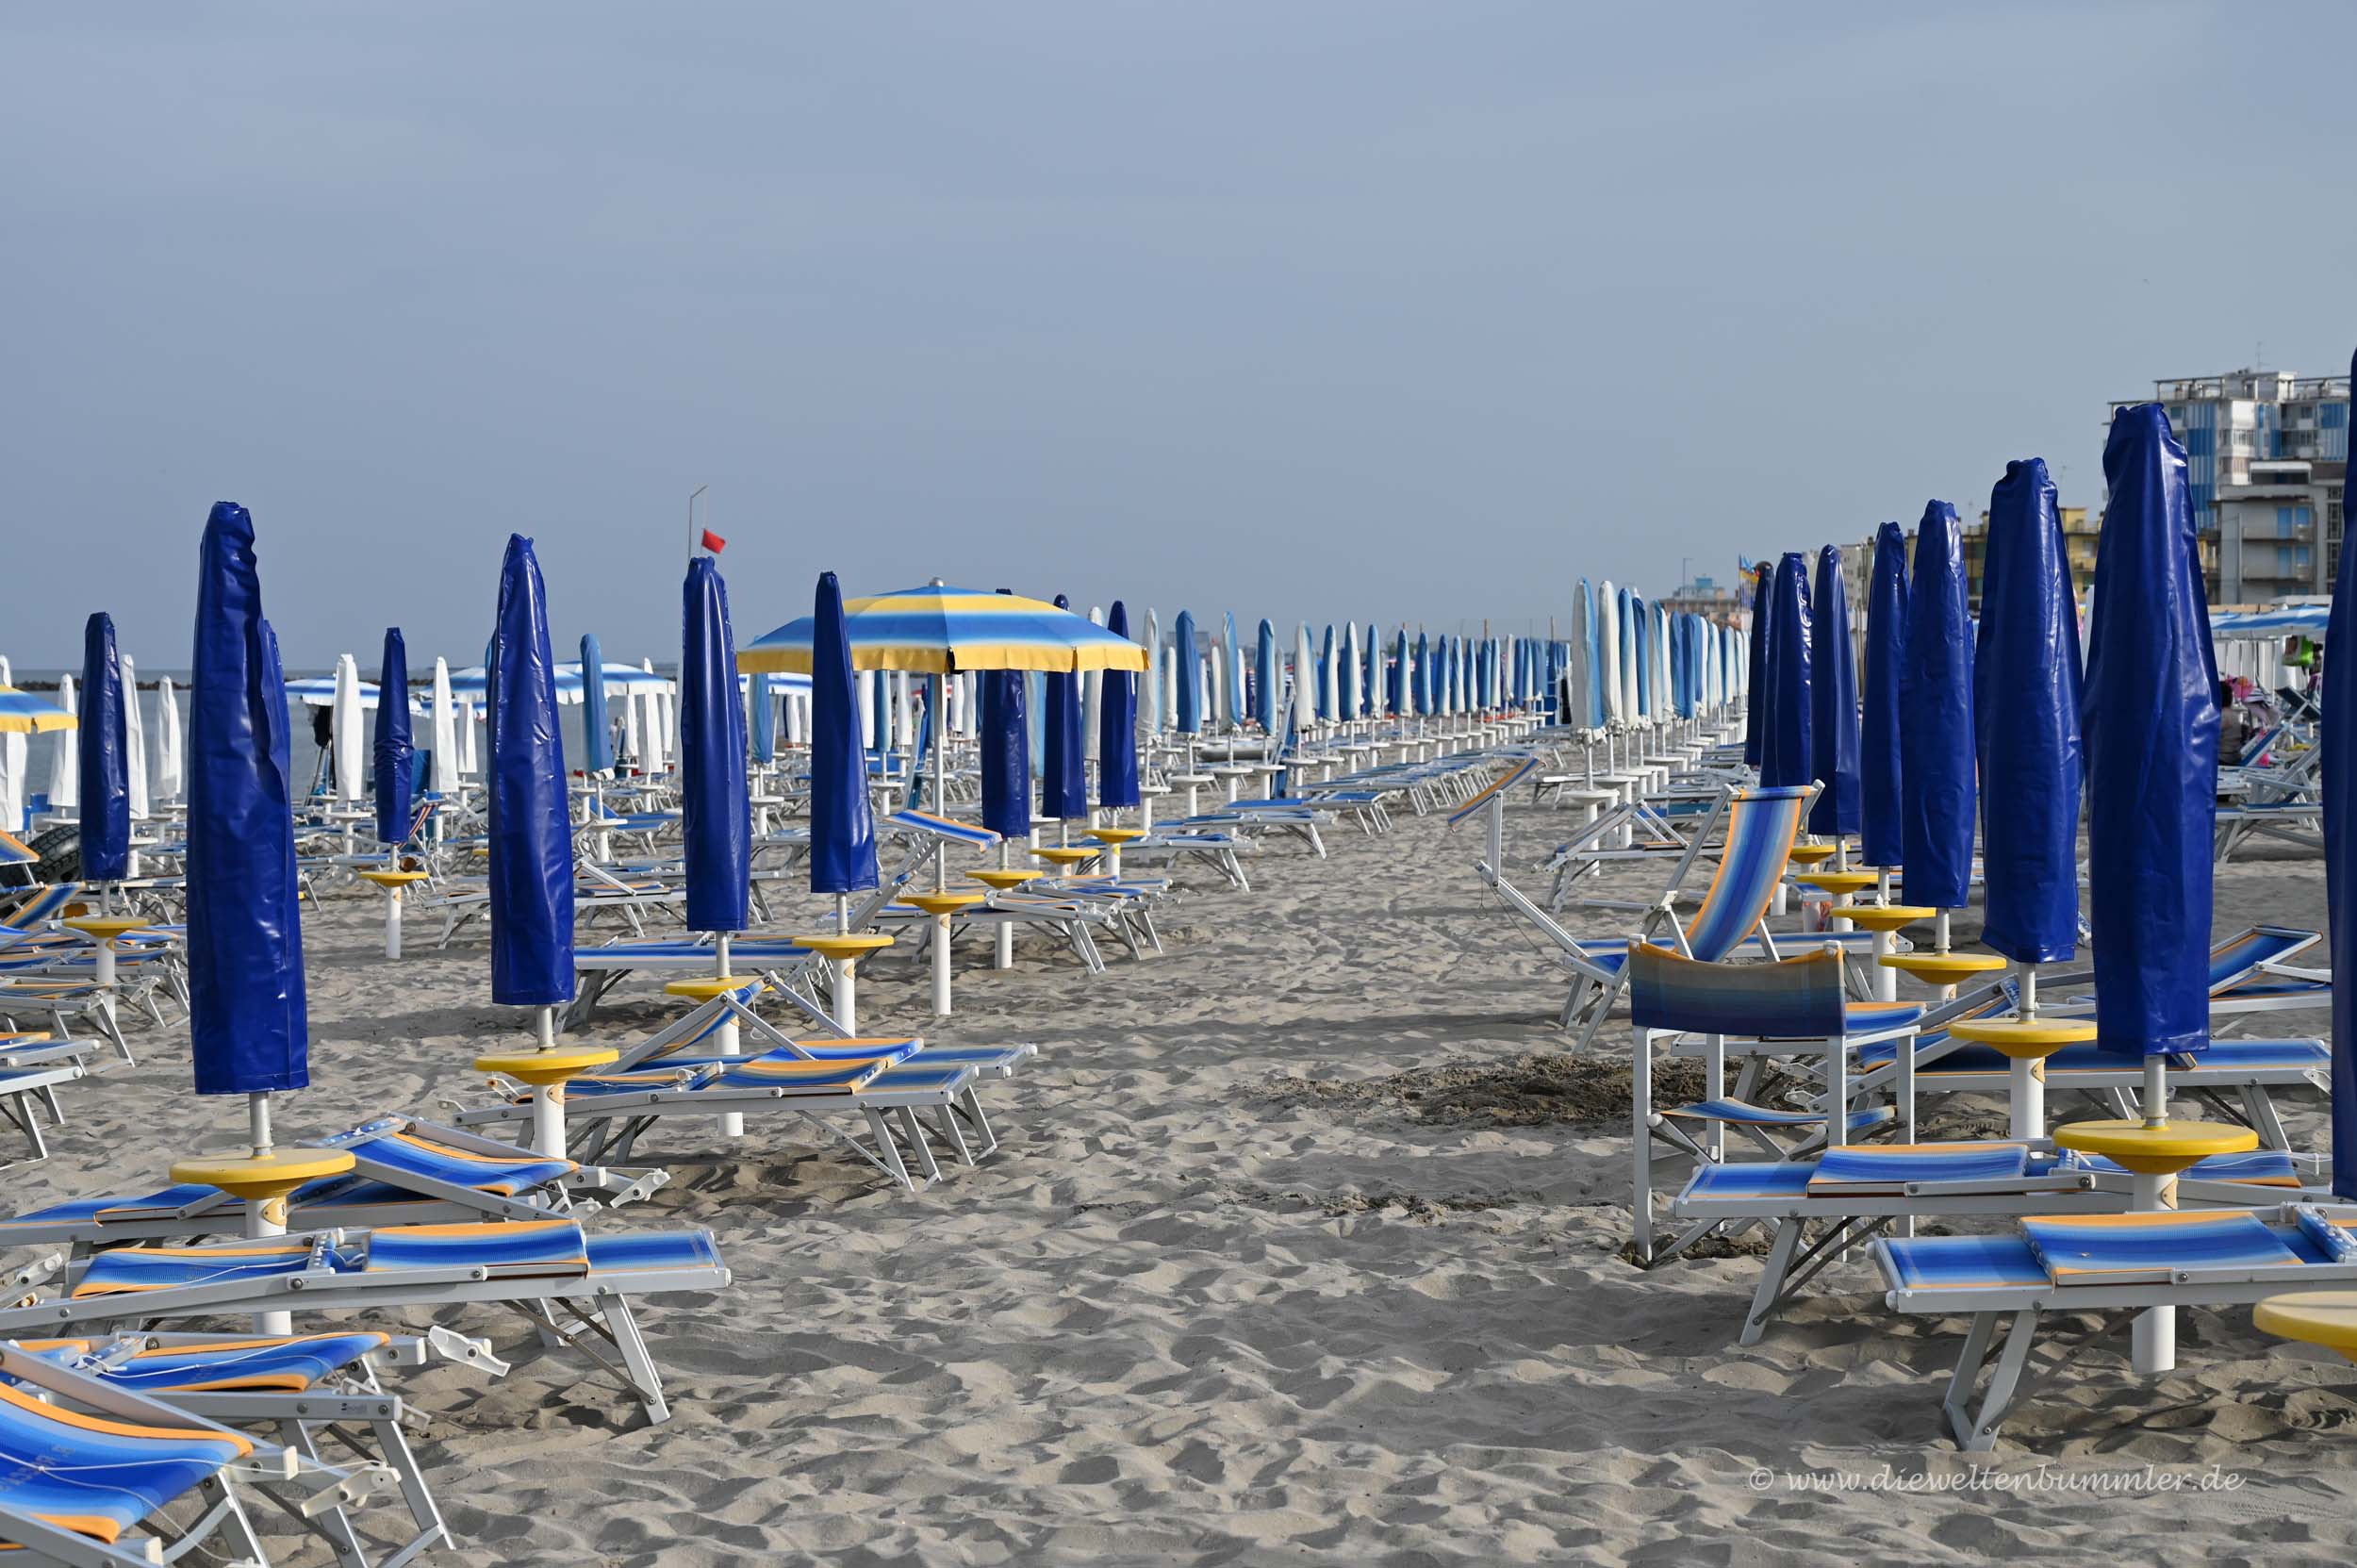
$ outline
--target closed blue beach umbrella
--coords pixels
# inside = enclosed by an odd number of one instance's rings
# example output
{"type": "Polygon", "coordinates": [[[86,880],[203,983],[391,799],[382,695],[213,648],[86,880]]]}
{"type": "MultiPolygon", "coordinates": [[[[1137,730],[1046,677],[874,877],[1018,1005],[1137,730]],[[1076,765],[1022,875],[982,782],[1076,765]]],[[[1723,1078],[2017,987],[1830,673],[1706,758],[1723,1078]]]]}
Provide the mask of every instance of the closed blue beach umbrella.
{"type": "Polygon", "coordinates": [[[683,848],[686,885],[685,922],[690,931],[737,933],[748,926],[750,827],[744,716],[738,694],[735,655],[726,586],[711,557],[701,555],[690,561],[683,587],[683,646],[681,674],[680,752],[683,848]]]}
{"type": "Polygon", "coordinates": [[[129,873],[129,801],[124,701],[111,617],[101,611],[89,617],[86,627],[79,729],[76,737],[81,801],[77,825],[81,881],[105,883],[120,881],[129,873]]]}
{"type": "Polygon", "coordinates": [[[1867,609],[1866,662],[1860,744],[1861,860],[1869,867],[1892,867],[1904,865],[1903,777],[1900,682],[1905,648],[1908,598],[1904,535],[1897,521],[1885,521],[1877,531],[1867,609]]]}
{"type": "Polygon", "coordinates": [[[2183,447],[2173,437],[2161,404],[2144,404],[2118,411],[2103,453],[2108,499],[2100,543],[2084,701],[2086,783],[2094,806],[2089,824],[2092,946],[2100,1043],[2106,1051],[2143,1056],[2201,1051],[2209,1045],[2209,982],[2217,775],[2220,725],[2216,669],[2183,447]]]}
{"type": "MultiPolygon", "coordinates": [[[[1049,672],[1043,681],[1043,769],[1040,782],[1040,815],[1068,820],[1087,817],[1079,696],[1079,676],[1070,673],[1049,672]]],[[[1058,608],[1068,608],[1067,597],[1059,593],[1054,602],[1058,608]]]]}
{"type": "Polygon", "coordinates": [[[1961,533],[1953,505],[1937,500],[1927,503],[1916,537],[1904,653],[1900,675],[1900,731],[1902,762],[1903,901],[1950,911],[1968,903],[1976,821],[1977,778],[1972,705],[1972,635],[1961,533]]]}
{"type": "Polygon", "coordinates": [[[1201,668],[1195,623],[1190,612],[1182,610],[1177,619],[1172,656],[1177,660],[1177,727],[1180,733],[1192,735],[1199,734],[1202,727],[1201,668]]]}
{"type": "Polygon", "coordinates": [[[2077,617],[2052,484],[2042,459],[2012,462],[1992,492],[1980,622],[1973,668],[1981,801],[1986,917],[1982,940],[1991,949],[2021,964],[2068,961],[2076,951],[2079,909],[2077,848],[2082,790],[2081,659],[2077,617]]]}
{"type": "Polygon", "coordinates": [[[530,539],[511,535],[503,560],[488,686],[488,880],[493,1000],[499,1004],[547,1008],[571,999],[575,993],[573,963],[574,891],[565,770],[554,673],[548,634],[544,586],[530,539]]]}
{"type": "MultiPolygon", "coordinates": [[[[1103,674],[1099,706],[1099,804],[1108,809],[1130,809],[1140,804],[1136,747],[1136,675],[1109,668],[1103,674]]],[[[1115,600],[1108,615],[1108,629],[1119,635],[1129,635],[1129,622],[1124,602],[1115,600]]]]}
{"type": "Polygon", "coordinates": [[[1768,635],[1770,619],[1772,567],[1764,561],[1754,569],[1753,601],[1746,681],[1746,716],[1744,751],[1745,764],[1756,767],[1760,764],[1763,746],[1767,686],[1766,672],[1768,635]]]}
{"type": "Polygon", "coordinates": [[[202,541],[190,686],[186,872],[189,1013],[196,1092],[210,1095],[261,1095],[306,1086],[307,1026],[287,710],[276,641],[263,612],[252,521],[244,507],[223,502],[212,508],[202,541]]]}
{"type": "Polygon", "coordinates": [[[1828,544],[1820,550],[1813,604],[1810,696],[1812,718],[1811,759],[1814,777],[1823,784],[1812,806],[1809,822],[1811,833],[1837,837],[1856,834],[1860,825],[1859,742],[1856,675],[1839,548],[1828,544]]]}
{"type": "MultiPolygon", "coordinates": [[[[837,896],[839,916],[841,896],[878,885],[875,828],[860,728],[856,680],[845,620],[844,602],[836,574],[829,571],[818,577],[813,616],[811,716],[810,886],[813,893],[837,896]]],[[[1028,737],[1020,734],[1020,701],[1016,703],[1017,744],[1028,753],[1028,737]]]]}
{"type": "Polygon", "coordinates": [[[397,847],[408,838],[412,798],[414,751],[404,640],[399,628],[388,628],[385,634],[378,680],[378,698],[373,734],[373,777],[376,836],[381,843],[397,847]]]}
{"type": "Polygon", "coordinates": [[[1768,787],[1793,787],[1813,783],[1812,635],[1813,626],[1805,562],[1800,553],[1787,553],[1779,559],[1770,589],[1772,639],[1768,649],[1768,710],[1763,730],[1760,783],[1768,787]]]}

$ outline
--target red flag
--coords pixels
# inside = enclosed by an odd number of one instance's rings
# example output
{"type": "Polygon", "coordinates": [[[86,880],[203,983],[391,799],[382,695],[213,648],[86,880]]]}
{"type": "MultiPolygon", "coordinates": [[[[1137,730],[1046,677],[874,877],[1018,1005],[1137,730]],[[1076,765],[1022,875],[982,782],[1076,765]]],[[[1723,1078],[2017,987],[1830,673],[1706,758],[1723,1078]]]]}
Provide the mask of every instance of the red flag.
{"type": "Polygon", "coordinates": [[[725,549],[726,540],[707,528],[701,532],[701,547],[717,555],[725,549]]]}

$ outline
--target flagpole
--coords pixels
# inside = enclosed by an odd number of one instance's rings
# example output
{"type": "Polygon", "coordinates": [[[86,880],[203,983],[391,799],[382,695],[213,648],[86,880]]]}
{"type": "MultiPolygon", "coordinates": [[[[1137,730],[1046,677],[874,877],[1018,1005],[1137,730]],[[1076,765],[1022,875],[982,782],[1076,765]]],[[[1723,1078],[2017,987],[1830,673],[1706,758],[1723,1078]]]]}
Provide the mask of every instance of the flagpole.
{"type": "Polygon", "coordinates": [[[694,560],[700,541],[699,532],[696,520],[696,502],[708,488],[708,484],[700,484],[691,493],[687,502],[687,536],[689,543],[689,560],[694,560]]]}

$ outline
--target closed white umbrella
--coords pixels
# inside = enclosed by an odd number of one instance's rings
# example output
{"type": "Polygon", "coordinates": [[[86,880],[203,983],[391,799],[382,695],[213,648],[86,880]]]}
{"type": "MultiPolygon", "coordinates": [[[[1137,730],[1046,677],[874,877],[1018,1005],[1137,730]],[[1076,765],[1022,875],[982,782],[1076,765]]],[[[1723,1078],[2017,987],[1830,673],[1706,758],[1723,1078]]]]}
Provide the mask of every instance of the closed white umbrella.
{"type": "Polygon", "coordinates": [[[173,684],[168,676],[159,680],[157,697],[157,745],[156,751],[155,793],[166,801],[177,798],[182,792],[184,776],[183,734],[173,684]]]}
{"type": "MultiPolygon", "coordinates": [[[[25,794],[29,767],[29,737],[24,734],[12,731],[0,734],[0,828],[12,833],[21,829],[25,821],[25,794]]],[[[0,686],[13,685],[12,671],[5,656],[0,656],[0,686]]]]}
{"type": "Polygon", "coordinates": [[[1597,598],[1597,641],[1601,688],[1607,723],[1624,722],[1624,692],[1620,673],[1617,589],[1608,579],[1600,584],[1597,598]]]}
{"type": "Polygon", "coordinates": [[[1211,655],[1208,659],[1208,684],[1209,703],[1205,718],[1205,728],[1207,732],[1224,724],[1228,710],[1224,693],[1227,677],[1227,661],[1223,650],[1215,640],[1211,655]]]}
{"type": "Polygon", "coordinates": [[[1347,622],[1344,627],[1338,656],[1340,683],[1337,689],[1338,712],[1344,720],[1355,719],[1359,715],[1360,704],[1360,680],[1362,663],[1358,644],[1358,630],[1355,622],[1347,622]]]}
{"type": "Polygon", "coordinates": [[[136,821],[150,817],[149,767],[144,727],[139,697],[134,661],[128,656],[119,654],[118,661],[124,696],[126,781],[129,817],[136,821]]]}
{"type": "Polygon", "coordinates": [[[461,697],[457,702],[457,715],[459,755],[459,767],[462,778],[480,775],[475,705],[470,697],[461,697]]]}
{"type": "Polygon", "coordinates": [[[348,804],[358,802],[365,794],[364,725],[356,663],[352,654],[339,655],[336,668],[336,687],[333,707],[333,751],[336,798],[348,804]]]}
{"type": "MultiPolygon", "coordinates": [[[[1100,703],[1102,672],[1098,670],[1084,671],[1081,686],[1081,736],[1084,762],[1094,762],[1099,759],[1100,703]]],[[[1093,605],[1088,612],[1088,619],[1093,625],[1103,626],[1102,608],[1093,605]]]]}
{"type": "Polygon", "coordinates": [[[437,656],[434,664],[431,693],[431,787],[436,793],[446,797],[454,796],[459,790],[460,764],[457,737],[457,713],[452,698],[447,660],[437,656]]]}
{"type": "MultiPolygon", "coordinates": [[[[61,732],[53,737],[47,794],[53,810],[78,809],[78,744],[73,732],[61,732]]],[[[61,679],[57,704],[67,712],[78,714],[78,699],[75,678],[69,674],[61,679]]]]}
{"type": "Polygon", "coordinates": [[[1294,665],[1293,718],[1297,730],[1306,734],[1315,722],[1315,658],[1310,632],[1307,623],[1299,623],[1294,665]]]}
{"type": "MultiPolygon", "coordinates": [[[[645,705],[641,717],[641,738],[643,745],[640,767],[649,773],[658,774],[666,770],[669,730],[666,694],[651,684],[641,696],[645,705]]],[[[651,658],[642,660],[641,669],[651,675],[653,668],[651,658]]]]}
{"type": "Polygon", "coordinates": [[[1163,658],[1158,613],[1149,607],[1145,619],[1145,643],[1148,652],[1148,666],[1141,690],[1144,721],[1148,735],[1158,735],[1162,733],[1164,721],[1163,685],[1163,658]]]}

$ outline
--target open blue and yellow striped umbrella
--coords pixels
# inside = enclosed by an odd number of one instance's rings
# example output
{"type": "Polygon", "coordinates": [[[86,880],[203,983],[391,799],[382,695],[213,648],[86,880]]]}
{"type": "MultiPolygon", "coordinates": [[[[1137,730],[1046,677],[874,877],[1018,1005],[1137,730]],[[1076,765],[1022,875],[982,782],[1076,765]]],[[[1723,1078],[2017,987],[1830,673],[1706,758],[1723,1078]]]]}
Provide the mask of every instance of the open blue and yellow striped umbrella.
{"type": "MultiPolygon", "coordinates": [[[[854,668],[939,673],[982,669],[1030,669],[1067,673],[1096,669],[1138,671],[1146,667],[1146,649],[1050,602],[936,584],[845,601],[845,619],[854,668]]],[[[738,669],[750,672],[810,671],[813,620],[805,617],[770,632],[738,652],[738,669]]]]}
{"type": "Polygon", "coordinates": [[[37,734],[71,730],[78,727],[75,716],[35,695],[0,684],[0,733],[37,734]]]}

